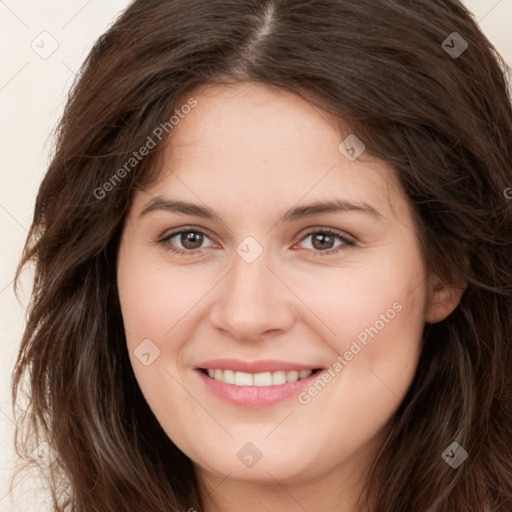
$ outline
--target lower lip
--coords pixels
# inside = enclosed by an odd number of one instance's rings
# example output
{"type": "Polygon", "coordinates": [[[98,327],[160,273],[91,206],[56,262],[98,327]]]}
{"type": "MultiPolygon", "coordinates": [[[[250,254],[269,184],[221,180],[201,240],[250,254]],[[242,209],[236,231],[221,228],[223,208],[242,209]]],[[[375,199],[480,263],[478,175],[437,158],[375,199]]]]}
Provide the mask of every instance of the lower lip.
{"type": "Polygon", "coordinates": [[[227,384],[211,378],[200,370],[196,370],[210,392],[221,399],[236,406],[250,408],[260,408],[270,406],[293,396],[297,396],[302,391],[310,385],[321,373],[321,371],[317,371],[306,378],[291,382],[279,385],[265,386],[239,386],[232,384],[227,384]]]}

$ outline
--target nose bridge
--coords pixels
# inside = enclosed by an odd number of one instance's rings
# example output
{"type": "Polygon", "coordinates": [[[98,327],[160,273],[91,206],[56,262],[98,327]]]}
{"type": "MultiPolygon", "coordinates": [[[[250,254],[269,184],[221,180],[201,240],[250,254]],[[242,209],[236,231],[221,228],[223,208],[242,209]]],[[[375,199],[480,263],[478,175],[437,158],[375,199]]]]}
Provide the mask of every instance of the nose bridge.
{"type": "Polygon", "coordinates": [[[237,247],[237,253],[233,255],[232,268],[225,279],[220,296],[213,309],[211,319],[214,326],[230,332],[235,338],[244,339],[252,339],[267,331],[274,330],[287,330],[291,325],[295,317],[294,307],[286,291],[285,287],[270,269],[271,263],[268,251],[258,250],[253,240],[246,240],[237,247]]]}
{"type": "Polygon", "coordinates": [[[239,253],[242,252],[243,246],[237,248],[237,254],[233,259],[233,269],[231,273],[228,295],[231,300],[236,300],[240,305],[245,301],[259,301],[260,298],[265,298],[265,291],[267,291],[266,299],[270,299],[269,295],[272,287],[276,283],[271,283],[273,275],[269,270],[269,260],[268,253],[264,252],[256,257],[251,247],[246,254],[247,258],[239,253]]]}

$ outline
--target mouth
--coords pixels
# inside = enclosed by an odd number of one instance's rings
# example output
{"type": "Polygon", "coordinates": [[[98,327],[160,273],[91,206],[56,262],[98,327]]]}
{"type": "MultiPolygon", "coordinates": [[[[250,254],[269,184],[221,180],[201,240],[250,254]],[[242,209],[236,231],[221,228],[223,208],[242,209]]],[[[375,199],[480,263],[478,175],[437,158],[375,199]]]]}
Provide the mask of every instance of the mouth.
{"type": "Polygon", "coordinates": [[[256,373],[252,373],[227,369],[209,368],[198,368],[203,374],[214,380],[227,384],[238,386],[249,386],[260,387],[279,386],[288,383],[296,382],[307,378],[323,370],[319,368],[300,370],[293,370],[289,371],[283,370],[271,371],[256,373]]]}
{"type": "Polygon", "coordinates": [[[219,399],[226,403],[244,408],[264,408],[295,397],[313,383],[319,373],[326,369],[309,365],[274,360],[254,361],[250,362],[232,359],[217,359],[199,364],[195,369],[208,395],[214,399],[219,399]]]}

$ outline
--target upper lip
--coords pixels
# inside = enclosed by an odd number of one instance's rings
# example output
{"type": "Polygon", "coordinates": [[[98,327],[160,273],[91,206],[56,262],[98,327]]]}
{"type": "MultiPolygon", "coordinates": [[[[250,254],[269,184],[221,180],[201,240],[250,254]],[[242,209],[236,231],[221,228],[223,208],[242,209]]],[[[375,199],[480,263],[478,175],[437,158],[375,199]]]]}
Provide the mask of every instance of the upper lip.
{"type": "Polygon", "coordinates": [[[239,371],[249,373],[258,373],[280,371],[291,371],[312,370],[319,369],[319,367],[311,365],[292,362],[287,361],[271,360],[245,361],[237,359],[229,359],[226,358],[222,359],[208,360],[197,365],[197,369],[217,369],[239,371]]]}

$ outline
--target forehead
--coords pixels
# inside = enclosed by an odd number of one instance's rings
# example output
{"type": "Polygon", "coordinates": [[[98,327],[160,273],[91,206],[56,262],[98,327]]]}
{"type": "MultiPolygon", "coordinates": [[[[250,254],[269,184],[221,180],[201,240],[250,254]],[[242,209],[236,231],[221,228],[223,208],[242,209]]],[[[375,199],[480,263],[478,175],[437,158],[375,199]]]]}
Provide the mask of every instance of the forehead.
{"type": "MultiPolygon", "coordinates": [[[[201,86],[181,100],[184,105],[192,96],[197,103],[172,129],[163,156],[163,164],[159,179],[146,191],[154,195],[167,193],[191,200],[202,200],[206,203],[225,204],[227,200],[240,203],[238,207],[251,209],[296,202],[302,199],[318,200],[336,197],[376,203],[383,209],[394,189],[395,201],[399,200],[400,193],[394,171],[390,165],[363,152],[356,160],[350,161],[340,149],[340,143],[351,132],[340,119],[295,94],[273,86],[253,83],[230,84],[201,86]]],[[[144,198],[139,198],[140,206],[144,198]]]]}
{"type": "MultiPolygon", "coordinates": [[[[310,158],[322,156],[312,154],[312,150],[322,146],[339,143],[340,136],[339,131],[340,120],[299,96],[283,89],[271,85],[245,82],[233,84],[200,86],[191,95],[197,100],[197,106],[185,116],[170,134],[170,141],[175,148],[184,145],[194,144],[200,138],[208,147],[208,151],[215,150],[215,154],[221,156],[244,152],[258,162],[262,156],[267,158],[271,156],[293,159],[293,155],[299,153],[310,158]]],[[[187,102],[185,97],[181,103],[187,102]]]]}

